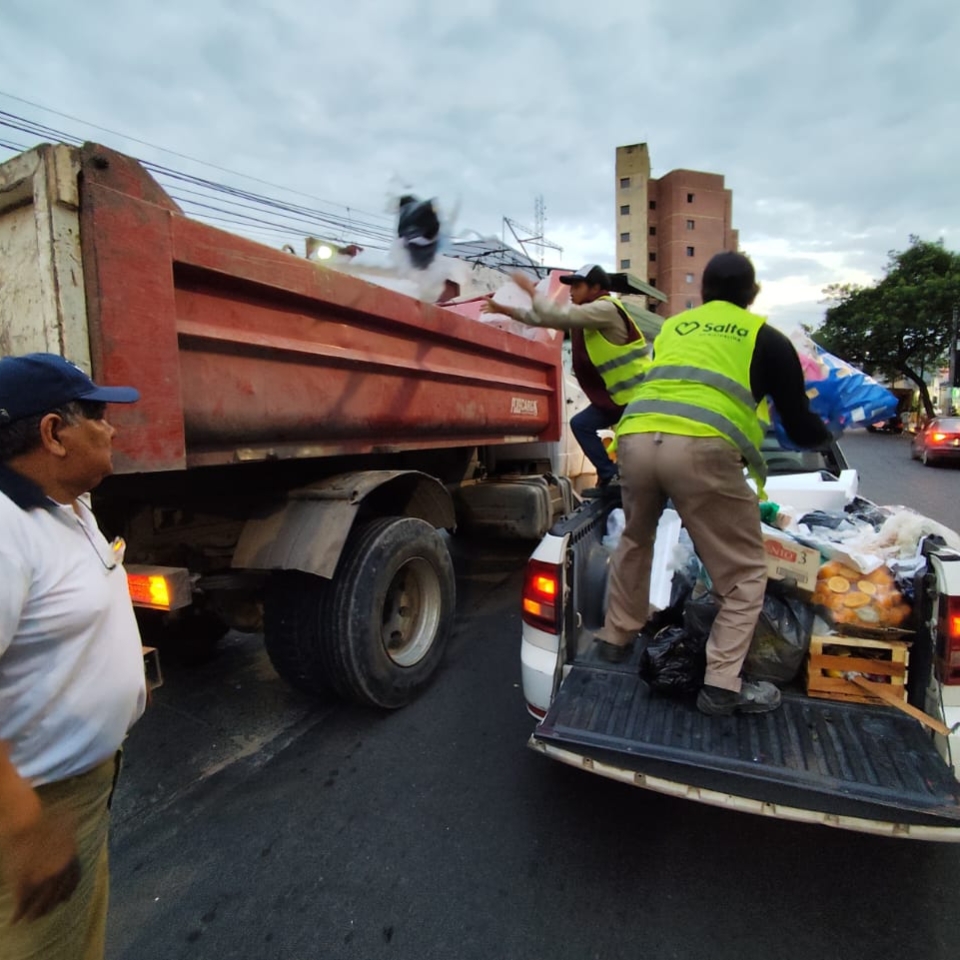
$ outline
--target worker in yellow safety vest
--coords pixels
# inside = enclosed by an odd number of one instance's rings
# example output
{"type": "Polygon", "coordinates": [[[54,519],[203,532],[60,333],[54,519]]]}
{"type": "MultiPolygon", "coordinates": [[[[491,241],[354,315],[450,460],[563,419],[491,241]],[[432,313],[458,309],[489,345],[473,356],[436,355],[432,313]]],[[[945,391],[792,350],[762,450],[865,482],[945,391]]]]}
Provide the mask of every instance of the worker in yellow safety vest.
{"type": "Polygon", "coordinates": [[[487,313],[500,313],[530,325],[570,331],[573,371],[590,404],[571,418],[571,428],[585,454],[597,470],[597,489],[583,491],[588,495],[612,489],[618,483],[618,471],[598,434],[599,430],[611,428],[617,423],[650,365],[651,349],[639,328],[622,303],[610,294],[611,282],[605,270],[597,264],[587,264],[574,273],[560,277],[560,281],[570,287],[570,303],[559,303],[537,292],[534,282],[522,273],[513,274],[513,281],[532,297],[532,307],[527,309],[512,307],[489,299],[482,309],[487,313]]]}
{"type": "Polygon", "coordinates": [[[667,319],[654,344],[654,361],[627,407],[616,432],[626,527],[611,562],[608,606],[604,626],[596,638],[599,657],[616,663],[631,657],[635,638],[646,622],[653,546],[660,515],[669,498],[679,514],[709,577],[720,608],[708,638],[705,682],[696,701],[700,710],[710,715],[774,710],[780,703],[780,692],[773,684],[742,679],[740,675],[762,607],[767,577],[757,492],[749,486],[743,467],[762,485],[765,473],[760,447],[765,430],[760,417],[770,396],[789,438],[800,447],[818,447],[832,438],[823,421],[809,410],[801,364],[789,339],[748,309],[759,292],[752,263],[740,253],[724,252],[710,259],[702,278],[703,305],[667,319]]]}

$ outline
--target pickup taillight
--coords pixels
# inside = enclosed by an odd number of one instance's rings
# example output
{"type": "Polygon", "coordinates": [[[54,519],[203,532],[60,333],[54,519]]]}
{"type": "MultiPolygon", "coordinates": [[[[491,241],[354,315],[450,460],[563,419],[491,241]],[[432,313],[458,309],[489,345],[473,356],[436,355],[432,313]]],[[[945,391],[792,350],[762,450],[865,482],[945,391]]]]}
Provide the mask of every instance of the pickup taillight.
{"type": "Polygon", "coordinates": [[[949,685],[960,685],[960,596],[949,596],[941,599],[939,610],[937,644],[937,657],[942,683],[949,685]]]}
{"type": "Polygon", "coordinates": [[[531,626],[550,633],[559,634],[560,628],[562,582],[560,566],[533,559],[527,562],[522,599],[522,619],[531,626]]]}

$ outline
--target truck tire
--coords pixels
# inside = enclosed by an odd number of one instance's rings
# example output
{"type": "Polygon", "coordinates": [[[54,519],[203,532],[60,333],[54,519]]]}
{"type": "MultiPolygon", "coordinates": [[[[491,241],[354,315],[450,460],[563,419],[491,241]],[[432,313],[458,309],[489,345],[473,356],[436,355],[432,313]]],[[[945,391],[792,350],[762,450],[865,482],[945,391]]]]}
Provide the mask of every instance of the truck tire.
{"type": "Polygon", "coordinates": [[[280,676],[297,689],[316,696],[331,697],[334,691],[326,676],[325,669],[320,653],[320,610],[329,591],[332,582],[314,575],[297,571],[284,571],[274,575],[264,596],[264,640],[269,659],[280,676]]]}
{"type": "Polygon", "coordinates": [[[441,663],[452,628],[456,593],[453,565],[445,543],[433,526],[418,518],[393,517],[370,520],[353,531],[345,547],[321,613],[322,653],[328,678],[341,697],[366,705],[394,710],[410,702],[427,686],[441,663]]]}
{"type": "Polygon", "coordinates": [[[329,581],[305,573],[287,572],[276,575],[265,598],[264,623],[267,652],[278,673],[294,686],[309,693],[322,695],[334,692],[345,700],[392,710],[407,704],[429,683],[440,664],[452,627],[455,604],[455,581],[452,562],[443,539],[431,525],[417,518],[391,517],[366,521],[353,530],[346,544],[333,579],[329,581]]]}

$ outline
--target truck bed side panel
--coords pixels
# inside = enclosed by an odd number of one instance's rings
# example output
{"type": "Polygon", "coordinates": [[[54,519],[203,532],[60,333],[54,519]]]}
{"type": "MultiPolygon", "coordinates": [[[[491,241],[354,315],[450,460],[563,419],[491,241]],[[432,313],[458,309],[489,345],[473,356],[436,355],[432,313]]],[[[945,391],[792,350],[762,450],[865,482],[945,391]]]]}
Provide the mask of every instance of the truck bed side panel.
{"type": "Polygon", "coordinates": [[[109,383],[133,383],[144,397],[135,408],[112,410],[119,428],[117,470],[122,473],[273,457],[307,457],[558,439],[560,431],[560,344],[530,341],[183,217],[143,171],[108,150],[85,148],[81,196],[84,260],[94,373],[109,383]]]}

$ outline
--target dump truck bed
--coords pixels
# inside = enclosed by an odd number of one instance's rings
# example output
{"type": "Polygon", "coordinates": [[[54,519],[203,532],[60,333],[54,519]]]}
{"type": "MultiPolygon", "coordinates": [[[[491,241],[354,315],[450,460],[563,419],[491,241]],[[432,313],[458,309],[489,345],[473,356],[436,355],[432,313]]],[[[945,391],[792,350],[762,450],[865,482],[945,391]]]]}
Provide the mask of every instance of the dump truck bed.
{"type": "Polygon", "coordinates": [[[304,458],[555,440],[561,431],[561,344],[528,340],[187,218],[137,161],[92,143],[80,148],[44,145],[0,166],[0,250],[9,268],[0,279],[0,340],[6,353],[45,350],[67,354],[102,382],[137,386],[142,402],[110,413],[119,430],[115,463],[117,473],[149,472],[275,458],[304,458]]]}

